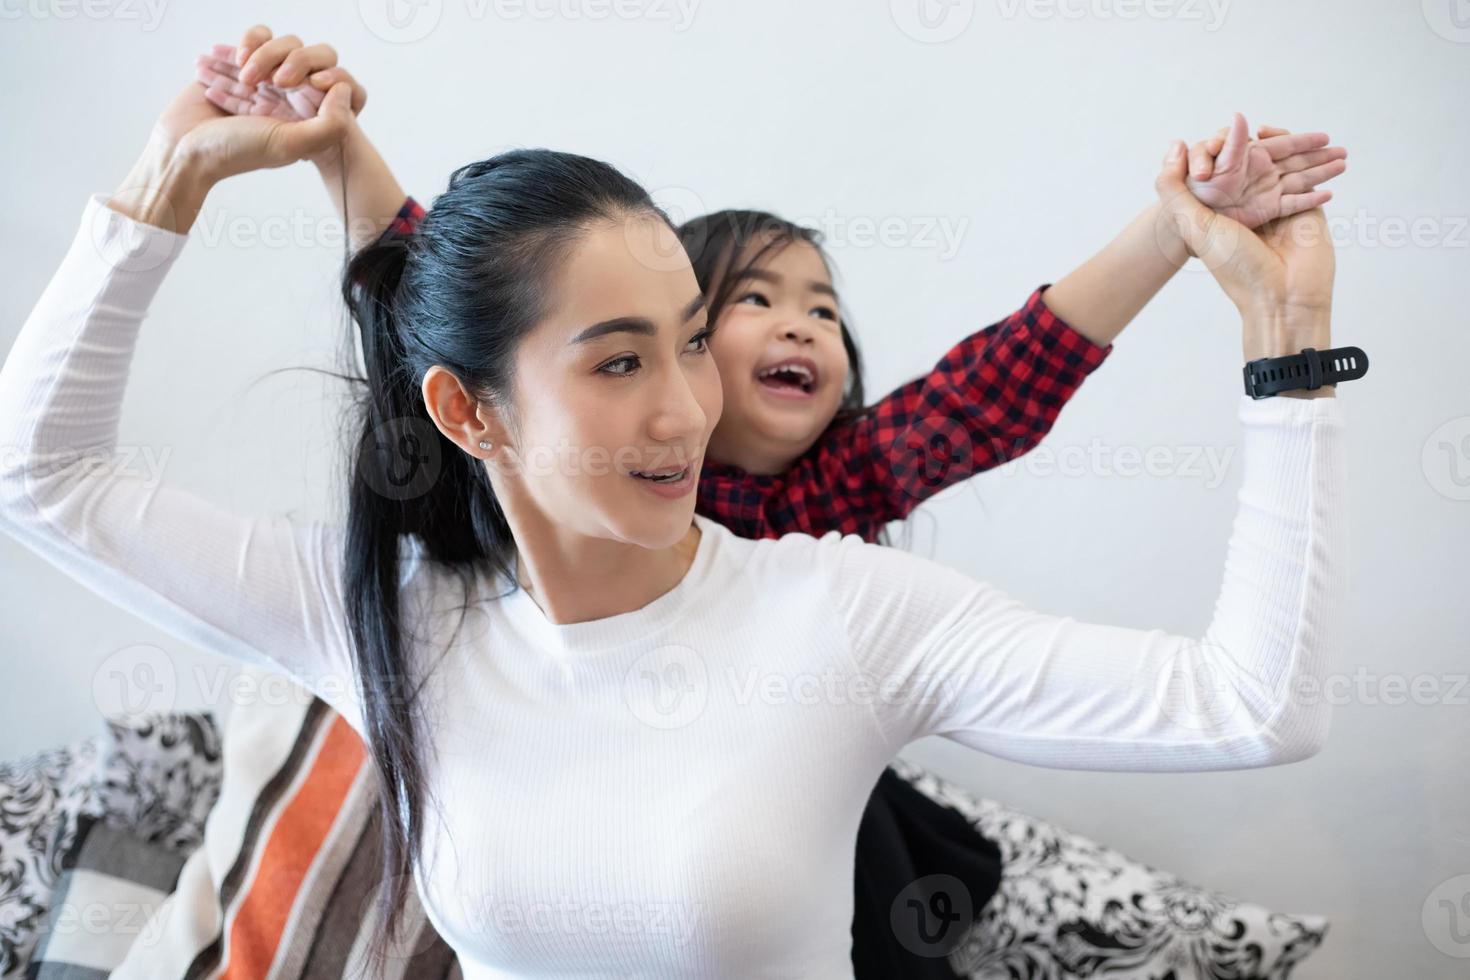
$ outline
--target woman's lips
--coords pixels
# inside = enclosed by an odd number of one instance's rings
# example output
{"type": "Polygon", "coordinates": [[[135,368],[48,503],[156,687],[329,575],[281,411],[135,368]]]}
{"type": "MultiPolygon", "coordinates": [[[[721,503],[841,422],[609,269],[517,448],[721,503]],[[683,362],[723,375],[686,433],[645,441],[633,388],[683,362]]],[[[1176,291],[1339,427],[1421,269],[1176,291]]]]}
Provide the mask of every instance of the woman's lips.
{"type": "Polygon", "coordinates": [[[662,481],[649,479],[629,472],[630,478],[657,495],[666,499],[679,499],[693,490],[699,471],[699,460],[686,467],[683,474],[679,479],[662,481]]]}

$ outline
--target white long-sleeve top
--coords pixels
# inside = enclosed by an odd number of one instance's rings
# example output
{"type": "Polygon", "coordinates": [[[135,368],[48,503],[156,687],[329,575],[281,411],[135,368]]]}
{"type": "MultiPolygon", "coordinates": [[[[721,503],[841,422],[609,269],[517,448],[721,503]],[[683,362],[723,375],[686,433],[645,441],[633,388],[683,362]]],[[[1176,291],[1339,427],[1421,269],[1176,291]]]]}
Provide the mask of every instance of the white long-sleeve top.
{"type": "MultiPolygon", "coordinates": [[[[835,533],[747,541],[701,515],[699,548],[684,579],[645,607],[596,621],[554,625],[527,595],[485,575],[462,622],[460,584],[405,540],[403,586],[417,663],[438,660],[425,691],[431,713],[430,830],[417,883],[429,918],[460,956],[465,977],[850,977],[853,860],[859,815],[881,770],[908,741],[934,734],[1009,759],[1050,767],[1126,770],[1231,769],[1293,762],[1317,751],[1329,725],[1326,701],[1292,695],[1324,672],[1339,635],[1346,569],[1343,422],[1339,400],[1241,397],[1243,479],[1214,614],[1199,636],[1089,623],[1027,607],[994,586],[920,557],[835,533]]],[[[241,515],[115,464],[119,412],[137,337],[149,303],[187,238],[112,212],[99,194],[89,199],[77,237],[0,368],[0,522],[6,531],[100,594],[195,645],[291,674],[363,730],[344,614],[339,528],[282,517],[241,515]]]]}

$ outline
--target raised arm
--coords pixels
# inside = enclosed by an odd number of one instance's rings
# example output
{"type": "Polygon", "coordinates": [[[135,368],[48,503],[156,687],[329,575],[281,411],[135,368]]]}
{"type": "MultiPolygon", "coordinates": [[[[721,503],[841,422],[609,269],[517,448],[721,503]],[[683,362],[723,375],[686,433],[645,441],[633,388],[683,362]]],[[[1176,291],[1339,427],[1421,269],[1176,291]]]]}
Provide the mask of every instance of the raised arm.
{"type": "Polygon", "coordinates": [[[356,721],[340,573],[340,547],[335,529],[282,516],[243,516],[140,473],[118,440],[120,410],[138,335],[150,302],[187,241],[187,232],[213,182],[230,173],[288,162],[309,146],[335,138],[346,88],[329,93],[324,114],[285,138],[265,138],[266,120],[225,119],[193,85],[162,116],[144,155],[117,194],[90,197],[70,249],[19,333],[0,373],[0,528],[101,595],[190,643],[274,669],[283,669],[356,721]]]}
{"type": "MultiPolygon", "coordinates": [[[[1214,614],[1201,633],[1190,635],[1089,623],[1028,608],[999,589],[913,555],[869,545],[853,537],[823,539],[820,555],[855,663],[897,695],[878,701],[878,720],[895,751],[912,738],[935,733],[1008,759],[1061,768],[1172,770],[1241,768],[1292,762],[1317,752],[1327,733],[1330,707],[1307,686],[1324,679],[1332,655],[1343,640],[1348,558],[1343,415],[1332,386],[1256,400],[1239,395],[1244,471],[1214,614]]],[[[1193,253],[1201,257],[1242,312],[1244,359],[1329,348],[1333,256],[1322,211],[1316,208],[1262,228],[1262,238],[1209,213],[1184,191],[1182,144],[1159,178],[1157,189],[1193,253]]]]}
{"type": "Polygon", "coordinates": [[[1314,679],[1321,682],[1340,643],[1346,566],[1343,423],[1337,398],[1252,400],[1243,394],[1237,410],[1243,426],[1243,477],[1214,615],[1197,635],[1092,623],[1027,607],[998,588],[913,554],[834,535],[820,543],[834,604],[845,627],[856,666],[893,696],[876,701],[879,723],[894,752],[918,736],[939,735],[1000,757],[1048,767],[1148,771],[1230,769],[1282,764],[1310,756],[1322,746],[1330,720],[1327,702],[1299,696],[1314,679]]]}

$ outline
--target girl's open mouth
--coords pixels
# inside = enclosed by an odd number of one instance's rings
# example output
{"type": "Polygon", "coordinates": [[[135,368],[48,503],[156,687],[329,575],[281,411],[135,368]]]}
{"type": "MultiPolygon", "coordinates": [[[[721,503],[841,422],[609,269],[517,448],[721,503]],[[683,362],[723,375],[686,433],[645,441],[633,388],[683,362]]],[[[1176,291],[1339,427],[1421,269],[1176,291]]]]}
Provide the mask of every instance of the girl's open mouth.
{"type": "Polygon", "coordinates": [[[790,358],[757,369],[755,376],[758,384],[770,393],[787,398],[810,398],[819,383],[819,375],[815,363],[806,358],[790,358]]]}

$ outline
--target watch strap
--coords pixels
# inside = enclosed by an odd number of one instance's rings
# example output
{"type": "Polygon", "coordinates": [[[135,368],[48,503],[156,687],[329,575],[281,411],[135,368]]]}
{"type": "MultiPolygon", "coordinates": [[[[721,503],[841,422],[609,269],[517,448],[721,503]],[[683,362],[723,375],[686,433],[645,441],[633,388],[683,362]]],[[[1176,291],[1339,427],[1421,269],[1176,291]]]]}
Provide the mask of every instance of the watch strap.
{"type": "Polygon", "coordinates": [[[1320,350],[1310,347],[1305,348],[1298,354],[1261,358],[1248,362],[1243,369],[1245,393],[1256,400],[1293,389],[1312,389],[1362,377],[1368,369],[1368,360],[1364,351],[1355,345],[1320,350]]]}

